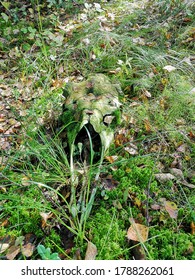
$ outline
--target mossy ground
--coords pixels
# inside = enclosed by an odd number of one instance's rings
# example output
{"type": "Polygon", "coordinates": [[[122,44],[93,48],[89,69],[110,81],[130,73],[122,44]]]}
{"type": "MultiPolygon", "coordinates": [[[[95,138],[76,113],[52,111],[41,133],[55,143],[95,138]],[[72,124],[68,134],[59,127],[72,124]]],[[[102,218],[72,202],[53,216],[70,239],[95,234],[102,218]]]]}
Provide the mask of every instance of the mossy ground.
{"type": "MultiPolygon", "coordinates": [[[[88,240],[96,245],[98,252],[97,259],[133,259],[135,244],[127,240],[127,231],[130,225],[129,218],[149,228],[148,240],[142,245],[146,259],[195,259],[195,211],[195,190],[189,186],[195,184],[195,115],[194,66],[194,4],[186,4],[182,1],[123,1],[95,1],[101,5],[94,5],[93,1],[74,1],[66,1],[62,4],[55,2],[30,1],[29,5],[20,5],[19,1],[1,6],[1,37],[0,44],[2,67],[0,74],[0,88],[2,94],[0,98],[1,121],[0,188],[0,236],[2,245],[7,237],[11,236],[10,246],[14,244],[16,238],[32,233],[36,236],[35,245],[42,243],[65,259],[84,258],[88,240]],[[81,182],[77,190],[76,200],[79,200],[79,192],[83,194],[83,208],[78,212],[69,206],[70,176],[68,157],[64,152],[64,146],[50,133],[38,132],[41,124],[47,127],[55,124],[61,111],[63,102],[62,89],[68,81],[80,81],[92,73],[105,73],[113,83],[120,82],[124,94],[119,98],[123,104],[122,121],[116,130],[115,140],[103,165],[96,194],[90,193],[94,187],[93,174],[97,173],[97,167],[92,165],[89,174],[81,173],[81,182]],[[155,175],[169,173],[172,168],[179,170],[183,179],[168,180],[159,182],[155,175]],[[163,205],[164,201],[174,202],[177,207],[177,215],[172,217],[163,205]],[[45,221],[40,213],[45,213],[45,221]],[[189,185],[184,185],[183,180],[189,185]]],[[[38,258],[36,249],[29,259],[38,258]]],[[[14,258],[22,259],[26,257],[21,253],[14,258]]],[[[7,251],[3,251],[0,258],[6,258],[7,251]]]]}

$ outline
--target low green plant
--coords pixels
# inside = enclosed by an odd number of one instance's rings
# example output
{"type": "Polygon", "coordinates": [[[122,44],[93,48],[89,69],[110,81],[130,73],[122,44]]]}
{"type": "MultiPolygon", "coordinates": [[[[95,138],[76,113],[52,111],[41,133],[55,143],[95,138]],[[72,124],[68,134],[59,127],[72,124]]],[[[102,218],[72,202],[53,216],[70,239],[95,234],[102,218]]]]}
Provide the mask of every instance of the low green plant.
{"type": "Polygon", "coordinates": [[[87,223],[87,229],[89,232],[90,238],[92,238],[92,242],[96,245],[98,252],[97,258],[95,259],[105,260],[128,259],[129,252],[128,243],[126,239],[126,233],[124,220],[122,220],[120,214],[116,208],[111,206],[109,208],[108,205],[104,207],[103,206],[98,209],[96,209],[94,215],[92,215],[87,223]]]}
{"type": "MultiPolygon", "coordinates": [[[[2,171],[4,184],[10,189],[5,194],[1,194],[2,198],[7,200],[2,209],[4,217],[9,217],[10,224],[18,230],[18,235],[33,232],[38,238],[42,238],[44,234],[40,227],[41,223],[41,219],[40,212],[53,212],[58,222],[72,232],[77,238],[77,246],[81,246],[86,239],[85,232],[86,222],[90,214],[96,194],[96,188],[91,189],[92,170],[93,154],[91,139],[90,134],[88,133],[90,141],[91,151],[91,158],[90,167],[83,177],[82,183],[79,187],[81,193],[73,195],[70,202],[68,193],[70,189],[70,179],[71,175],[68,157],[63,147],[64,143],[54,132],[50,131],[52,137],[43,130],[38,128],[35,122],[32,126],[30,125],[23,140],[23,146],[9,161],[2,171]],[[62,196],[61,191],[67,187],[67,199],[62,196]],[[25,192],[23,196],[19,196],[21,192],[25,192]]],[[[31,110],[31,119],[35,112],[38,118],[44,117],[44,112],[40,112],[48,100],[43,98],[31,110]]],[[[56,244],[54,238],[48,238],[55,232],[51,230],[46,241],[49,247],[60,247],[59,239],[56,244]]],[[[52,106],[59,102],[54,100],[52,106]]],[[[56,99],[53,94],[52,98],[56,99]]]]}
{"type": "Polygon", "coordinates": [[[177,232],[170,228],[169,229],[164,228],[158,229],[155,227],[150,229],[150,236],[154,236],[156,238],[153,238],[148,242],[147,247],[151,255],[152,259],[157,260],[155,259],[166,260],[184,260],[191,259],[193,260],[195,256],[193,248],[194,248],[195,240],[190,234],[182,232],[182,230],[177,232]]]}
{"type": "Polygon", "coordinates": [[[51,249],[49,248],[45,248],[43,244],[42,246],[41,244],[37,246],[37,250],[39,254],[40,255],[42,260],[60,260],[60,256],[59,258],[58,253],[51,253],[51,249]]]}
{"type": "MultiPolygon", "coordinates": [[[[25,135],[27,141],[14,137],[21,146],[20,150],[1,151],[0,159],[7,158],[6,164],[1,164],[0,213],[1,222],[8,220],[9,224],[1,228],[0,233],[2,237],[9,235],[14,237],[33,232],[44,245],[44,257],[50,259],[53,250],[64,254],[61,236],[54,225],[46,234],[41,228],[41,219],[40,212],[50,212],[54,214],[56,224],[71,231],[74,236],[74,252],[79,247],[83,258],[86,250],[86,241],[91,240],[98,248],[97,259],[129,259],[133,257],[131,247],[126,238],[126,232],[129,226],[129,216],[149,227],[149,239],[143,246],[147,259],[195,259],[194,253],[195,239],[191,232],[195,221],[194,214],[195,201],[194,190],[174,181],[159,183],[155,178],[155,172],[169,172],[173,165],[180,170],[190,183],[195,184],[194,169],[195,162],[194,133],[194,81],[193,52],[194,4],[178,0],[148,1],[145,9],[139,9],[129,12],[127,1],[99,1],[103,9],[100,13],[95,8],[93,1],[83,1],[31,0],[32,8],[16,3],[2,2],[3,8],[0,21],[2,39],[0,45],[3,54],[2,69],[6,74],[2,74],[1,83],[11,85],[12,96],[17,103],[13,103],[11,98],[9,115],[12,111],[22,122],[26,112],[30,132],[25,135]],[[123,124],[124,134],[129,131],[129,140],[117,149],[112,146],[111,154],[120,156],[113,164],[103,164],[100,182],[93,184],[93,176],[97,171],[97,166],[90,166],[88,172],[80,165],[83,172],[80,176],[73,202],[69,204],[70,178],[69,160],[64,150],[64,145],[56,135],[46,133],[38,129],[39,125],[46,122],[46,126],[55,120],[61,106],[61,91],[56,84],[63,82],[67,79],[74,80],[87,77],[92,72],[108,73],[113,81],[120,81],[125,94],[122,100],[124,112],[129,119],[123,124]],[[160,198],[174,202],[178,208],[178,219],[171,218],[165,209],[153,210],[153,205],[161,207],[160,198]],[[111,191],[100,185],[104,180],[104,172],[119,183],[111,191]],[[132,155],[123,149],[129,145],[130,140],[138,147],[138,155],[132,155]],[[175,70],[169,73],[162,68],[168,65],[174,66],[175,70]],[[70,24],[73,31],[63,31],[70,24]],[[25,112],[18,108],[18,104],[25,106],[25,112]],[[82,20],[83,13],[87,14],[87,20],[82,20]],[[74,10],[74,18],[69,18],[74,10]],[[68,15],[64,24],[64,14],[68,15]],[[181,146],[187,150],[178,149],[181,146]],[[146,126],[145,119],[150,126],[146,126]],[[109,15],[109,9],[113,14],[109,15]]],[[[23,131],[27,129],[24,124],[23,131]]]]}

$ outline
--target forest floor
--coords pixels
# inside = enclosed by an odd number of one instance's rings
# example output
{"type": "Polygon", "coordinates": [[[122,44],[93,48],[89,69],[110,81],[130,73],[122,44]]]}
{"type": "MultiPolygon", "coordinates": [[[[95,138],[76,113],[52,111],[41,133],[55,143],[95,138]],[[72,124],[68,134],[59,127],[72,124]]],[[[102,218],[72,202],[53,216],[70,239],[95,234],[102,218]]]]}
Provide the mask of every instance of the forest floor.
{"type": "Polygon", "coordinates": [[[99,259],[103,260],[128,259],[195,259],[195,86],[194,82],[195,70],[195,6],[193,1],[124,1],[120,0],[112,1],[32,1],[1,2],[0,11],[0,60],[1,64],[0,75],[0,259],[99,259]],[[63,97],[63,89],[68,82],[79,82],[84,80],[92,73],[102,73],[110,78],[113,83],[120,83],[123,94],[119,97],[122,104],[121,122],[115,132],[114,142],[104,160],[98,184],[94,179],[98,165],[91,165],[88,171],[81,164],[80,181],[76,189],[75,204],[79,207],[74,209],[70,203],[70,174],[69,157],[58,137],[44,132],[40,127],[53,127],[62,111],[63,97]]]}

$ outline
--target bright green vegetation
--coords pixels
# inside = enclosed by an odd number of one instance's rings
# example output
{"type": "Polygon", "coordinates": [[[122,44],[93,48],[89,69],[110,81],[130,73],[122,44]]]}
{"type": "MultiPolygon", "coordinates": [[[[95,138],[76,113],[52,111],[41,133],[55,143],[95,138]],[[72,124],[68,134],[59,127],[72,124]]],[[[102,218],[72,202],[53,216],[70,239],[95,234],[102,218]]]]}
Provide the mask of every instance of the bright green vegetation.
{"type": "MultiPolygon", "coordinates": [[[[95,1],[99,6],[90,1],[51,1],[35,0],[26,5],[22,1],[14,3],[5,2],[0,8],[0,28],[1,32],[0,41],[1,62],[0,79],[0,224],[0,250],[9,235],[12,246],[16,239],[31,234],[36,235],[34,252],[29,258],[21,252],[14,259],[36,258],[57,259],[84,259],[88,240],[96,245],[98,253],[95,259],[134,259],[134,250],[140,245],[146,259],[195,259],[195,171],[195,128],[194,39],[195,5],[178,0],[154,1],[95,1]],[[62,111],[63,97],[63,90],[68,82],[81,82],[93,73],[102,73],[107,76],[113,84],[120,82],[123,92],[119,97],[122,104],[121,122],[115,130],[115,139],[108,153],[111,157],[104,160],[98,182],[94,182],[94,178],[98,171],[98,163],[91,163],[89,169],[81,162],[77,163],[78,181],[73,203],[70,203],[71,181],[70,159],[65,142],[61,141],[57,121],[62,111]],[[130,226],[130,218],[150,229],[147,241],[137,244],[127,239],[127,231],[130,226]],[[159,180],[156,174],[165,174],[178,171],[174,178],[159,180]],[[170,209],[165,207],[167,201],[170,209]]],[[[8,251],[2,251],[1,258],[5,258],[8,251]]],[[[65,128],[70,123],[64,123],[65,128]]],[[[78,158],[80,152],[77,146],[78,158]]],[[[89,137],[89,142],[94,140],[89,137]]]]}

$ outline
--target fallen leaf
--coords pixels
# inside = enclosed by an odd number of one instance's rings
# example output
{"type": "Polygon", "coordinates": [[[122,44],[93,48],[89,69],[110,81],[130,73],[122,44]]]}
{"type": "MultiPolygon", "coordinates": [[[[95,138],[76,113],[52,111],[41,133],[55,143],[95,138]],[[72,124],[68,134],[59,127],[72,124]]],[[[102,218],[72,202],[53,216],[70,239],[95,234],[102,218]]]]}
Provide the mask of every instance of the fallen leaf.
{"type": "Polygon", "coordinates": [[[119,68],[118,66],[115,70],[111,70],[107,73],[112,74],[118,74],[121,70],[120,66],[119,68]]]}
{"type": "Polygon", "coordinates": [[[187,187],[191,188],[195,188],[195,185],[187,182],[188,181],[183,180],[178,182],[182,183],[181,184],[187,187]]]}
{"type": "Polygon", "coordinates": [[[135,101],[133,102],[128,106],[133,107],[137,107],[141,105],[141,104],[135,101]]]}
{"type": "Polygon", "coordinates": [[[173,202],[169,201],[165,201],[164,204],[164,206],[166,210],[169,214],[171,218],[176,219],[178,215],[178,210],[177,205],[173,202]]]}
{"type": "Polygon", "coordinates": [[[35,248],[35,245],[31,243],[26,243],[28,244],[23,245],[21,249],[22,254],[26,257],[28,257],[32,256],[33,253],[35,248]]]}
{"type": "Polygon", "coordinates": [[[176,177],[177,179],[184,180],[184,176],[182,170],[181,170],[177,168],[171,168],[170,171],[170,173],[176,177]]]}
{"type": "Polygon", "coordinates": [[[136,241],[132,241],[133,248],[132,249],[132,254],[135,260],[146,260],[147,258],[146,253],[142,245],[136,241]]]}
{"type": "Polygon", "coordinates": [[[24,236],[20,236],[16,238],[15,242],[15,246],[19,246],[20,245],[21,246],[23,244],[24,240],[24,236]]]}
{"type": "Polygon", "coordinates": [[[110,163],[114,163],[118,158],[118,156],[107,156],[104,158],[110,162],[110,163]]]}
{"type": "Polygon", "coordinates": [[[7,253],[6,256],[8,260],[14,260],[17,255],[19,254],[20,250],[20,246],[12,245],[14,246],[12,246],[9,248],[7,253]]]}
{"type": "Polygon", "coordinates": [[[176,125],[178,126],[182,126],[186,124],[186,121],[185,120],[181,118],[182,119],[176,119],[176,125]]]}
{"type": "Polygon", "coordinates": [[[123,149],[131,155],[137,155],[138,154],[138,150],[137,146],[133,145],[135,144],[130,143],[128,147],[127,146],[123,149]]]}
{"type": "Polygon", "coordinates": [[[195,139],[195,132],[194,134],[191,130],[188,134],[188,135],[191,139],[195,139]]]}
{"type": "Polygon", "coordinates": [[[137,38],[132,38],[133,43],[136,44],[143,46],[146,44],[145,39],[141,37],[135,37],[137,38]]]}
{"type": "Polygon", "coordinates": [[[177,69],[175,67],[170,65],[165,65],[167,66],[163,67],[163,69],[169,71],[167,72],[171,72],[177,69]]]}
{"type": "Polygon", "coordinates": [[[152,96],[150,92],[145,89],[143,92],[143,93],[147,98],[151,98],[152,96]]]}
{"type": "Polygon", "coordinates": [[[98,252],[97,253],[97,248],[92,242],[88,242],[87,249],[85,257],[85,260],[95,260],[96,256],[98,252]]]}
{"type": "Polygon", "coordinates": [[[30,178],[26,176],[22,177],[22,178],[21,182],[23,186],[30,186],[31,185],[30,180],[30,178]]]}
{"type": "Polygon", "coordinates": [[[195,223],[193,222],[192,221],[190,226],[191,228],[191,234],[194,235],[195,233],[195,223]]]}
{"type": "Polygon", "coordinates": [[[185,154],[186,154],[188,147],[186,144],[181,144],[177,149],[177,151],[182,153],[185,154]]]}
{"type": "Polygon", "coordinates": [[[174,154],[173,155],[174,159],[172,163],[171,164],[171,168],[177,168],[182,169],[182,163],[181,156],[178,152],[178,154],[176,153],[174,154]]]}
{"type": "Polygon", "coordinates": [[[151,207],[151,209],[156,210],[160,210],[161,208],[161,206],[157,204],[152,204],[151,207]]]}
{"type": "Polygon", "coordinates": [[[175,176],[170,173],[157,173],[159,174],[155,174],[155,178],[161,183],[165,183],[171,180],[177,179],[175,177],[175,176]]]}
{"type": "Polygon", "coordinates": [[[40,212],[40,216],[42,217],[41,225],[43,229],[44,228],[47,226],[47,220],[51,218],[53,215],[53,213],[51,212],[48,213],[40,212]]]}
{"type": "Polygon", "coordinates": [[[146,241],[147,241],[149,232],[149,228],[147,226],[137,223],[135,223],[135,222],[131,220],[132,225],[129,228],[127,232],[127,237],[129,240],[138,241],[142,243],[146,241]]]}
{"type": "MultiPolygon", "coordinates": [[[[0,227],[7,227],[9,225],[9,221],[10,220],[6,219],[0,223],[0,227]]],[[[1,190],[1,185],[0,188],[1,190]]],[[[1,244],[0,246],[1,248],[1,244]]]]}
{"type": "Polygon", "coordinates": [[[8,249],[10,245],[11,244],[5,243],[4,244],[0,244],[0,253],[2,253],[8,249]]]}
{"type": "Polygon", "coordinates": [[[74,259],[77,260],[81,260],[82,258],[81,257],[81,253],[79,248],[77,249],[76,250],[74,255],[74,259]]]}
{"type": "Polygon", "coordinates": [[[118,186],[119,182],[113,179],[113,178],[105,177],[107,178],[102,178],[101,181],[102,185],[104,188],[105,189],[109,190],[114,189],[118,186]]]}
{"type": "Polygon", "coordinates": [[[150,120],[145,119],[144,122],[145,127],[146,131],[147,132],[151,132],[152,131],[152,127],[149,121],[150,120]]]}
{"type": "Polygon", "coordinates": [[[142,204],[141,200],[136,197],[135,197],[134,201],[134,205],[137,205],[135,206],[140,207],[142,204]]]}
{"type": "Polygon", "coordinates": [[[32,233],[29,233],[25,235],[24,240],[24,244],[30,243],[34,243],[37,237],[36,236],[36,235],[32,233]]]}

